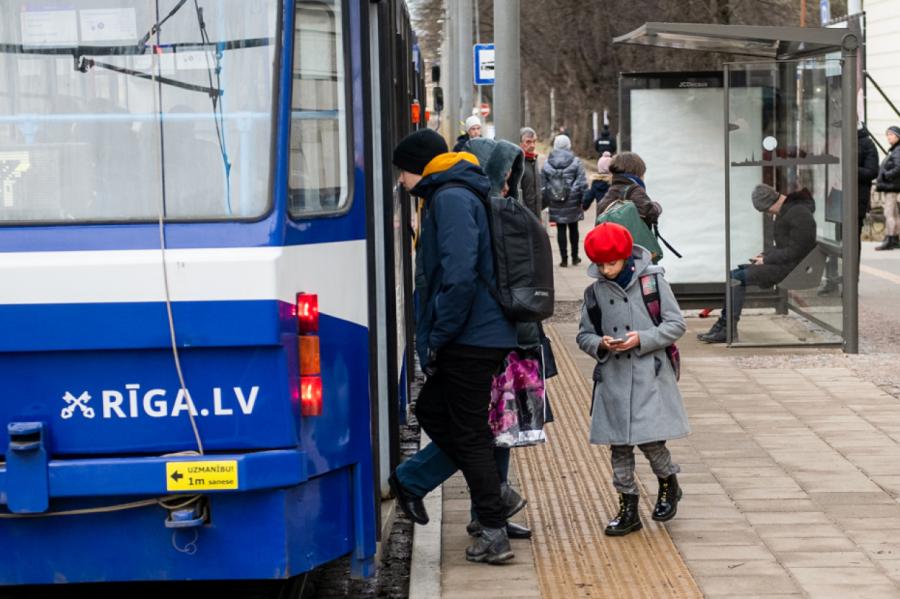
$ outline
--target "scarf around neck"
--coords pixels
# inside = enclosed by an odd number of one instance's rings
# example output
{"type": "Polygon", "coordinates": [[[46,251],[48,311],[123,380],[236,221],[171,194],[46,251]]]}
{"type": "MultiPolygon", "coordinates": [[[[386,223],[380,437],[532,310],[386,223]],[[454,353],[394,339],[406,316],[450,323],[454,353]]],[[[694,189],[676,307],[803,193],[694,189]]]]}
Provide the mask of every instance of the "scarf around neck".
{"type": "Polygon", "coordinates": [[[623,176],[641,187],[646,191],[646,186],[643,180],[639,177],[635,175],[631,174],[623,173],[622,177],[623,176]]]}
{"type": "Polygon", "coordinates": [[[616,283],[624,290],[632,280],[635,272],[635,258],[632,256],[627,259],[622,271],[618,274],[616,278],[608,280],[616,283]]]}

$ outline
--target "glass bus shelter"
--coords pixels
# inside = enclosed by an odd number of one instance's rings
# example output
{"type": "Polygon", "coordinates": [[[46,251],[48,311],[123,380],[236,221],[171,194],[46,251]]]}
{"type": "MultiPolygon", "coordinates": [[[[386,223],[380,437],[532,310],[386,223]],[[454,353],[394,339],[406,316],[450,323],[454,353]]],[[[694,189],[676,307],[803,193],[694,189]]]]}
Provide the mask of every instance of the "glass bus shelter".
{"type": "MultiPolygon", "coordinates": [[[[725,100],[721,116],[724,120],[725,269],[728,342],[730,346],[841,345],[846,353],[858,352],[858,302],[859,242],[857,184],[857,64],[858,34],[847,28],[803,28],[690,24],[647,23],[639,29],[613,40],[620,43],[721,52],[742,58],[724,65],[725,100]],[[815,234],[792,236],[786,252],[772,252],[781,216],[756,211],[750,199],[754,188],[763,182],[812,211],[815,234]],[[753,274],[742,291],[739,272],[765,251],[778,263],[758,282],[753,274]],[[744,295],[744,311],[738,323],[734,317],[734,306],[744,295]]],[[[710,248],[710,259],[717,259],[720,248],[710,248]]]]}

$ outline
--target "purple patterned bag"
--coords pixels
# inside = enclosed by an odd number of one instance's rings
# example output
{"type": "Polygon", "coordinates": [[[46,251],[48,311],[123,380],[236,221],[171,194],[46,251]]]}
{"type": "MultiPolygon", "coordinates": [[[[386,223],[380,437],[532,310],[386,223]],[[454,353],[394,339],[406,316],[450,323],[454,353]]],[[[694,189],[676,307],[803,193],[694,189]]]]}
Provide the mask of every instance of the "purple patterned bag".
{"type": "Polygon", "coordinates": [[[546,416],[545,387],[541,364],[541,360],[527,357],[522,358],[516,350],[507,355],[503,371],[492,379],[491,400],[489,408],[489,423],[495,438],[495,444],[500,447],[514,447],[538,444],[546,441],[546,436],[543,430],[546,416]]]}

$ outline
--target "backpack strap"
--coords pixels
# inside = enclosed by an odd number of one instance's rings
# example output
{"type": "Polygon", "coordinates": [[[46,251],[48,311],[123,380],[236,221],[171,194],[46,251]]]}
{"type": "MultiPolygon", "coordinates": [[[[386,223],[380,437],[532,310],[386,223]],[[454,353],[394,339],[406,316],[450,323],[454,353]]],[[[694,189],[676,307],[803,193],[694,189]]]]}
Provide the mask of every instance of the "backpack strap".
{"type": "Polygon", "coordinates": [[[657,224],[654,224],[652,228],[656,238],[662,242],[675,256],[681,259],[683,256],[668,242],[663,238],[659,232],[657,224]]]}
{"type": "MultiPolygon", "coordinates": [[[[493,230],[493,222],[490,203],[490,198],[486,196],[474,187],[462,182],[452,182],[441,186],[432,196],[433,197],[443,190],[451,188],[459,188],[466,189],[473,193],[480,201],[485,210],[485,214],[490,242],[492,259],[492,263],[495,275],[498,271],[498,265],[496,253],[493,246],[494,231],[493,230]]],[[[501,308],[501,310],[503,305],[502,298],[498,289],[484,274],[481,270],[476,269],[479,279],[486,287],[491,295],[501,308]]]]}
{"type": "MultiPolygon", "coordinates": [[[[642,298],[652,322],[658,327],[662,323],[661,308],[661,302],[659,290],[658,278],[658,274],[642,275],[639,280],[642,298]]],[[[681,365],[680,354],[676,344],[672,344],[664,349],[672,366],[675,375],[676,381],[680,380],[681,365]]]]}
{"type": "Polygon", "coordinates": [[[662,321],[661,312],[660,295],[658,287],[658,279],[656,274],[650,274],[648,275],[642,275],[639,280],[642,298],[649,315],[655,326],[659,326],[662,321]]]}

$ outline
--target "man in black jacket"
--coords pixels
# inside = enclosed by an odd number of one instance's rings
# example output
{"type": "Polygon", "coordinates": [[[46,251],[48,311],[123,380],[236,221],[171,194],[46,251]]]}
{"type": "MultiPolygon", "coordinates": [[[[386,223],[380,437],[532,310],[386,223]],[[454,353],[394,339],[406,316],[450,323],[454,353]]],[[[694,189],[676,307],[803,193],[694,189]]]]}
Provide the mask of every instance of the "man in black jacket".
{"type": "MultiPolygon", "coordinates": [[[[737,269],[732,270],[728,287],[732,295],[732,308],[734,316],[735,328],[733,340],[737,340],[736,326],[742,311],[747,285],[762,287],[771,287],[782,281],[816,246],[816,225],[814,217],[815,203],[809,191],[805,188],[787,195],[781,194],[769,185],[759,184],[752,193],[753,205],[758,211],[775,215],[774,234],[774,246],[751,259],[751,263],[739,265],[737,269]]],[[[710,343],[725,343],[727,316],[724,304],[721,316],[708,332],[698,335],[698,339],[710,343]]]]}
{"type": "Polygon", "coordinates": [[[541,179],[537,164],[537,155],[536,150],[537,134],[531,127],[523,127],[520,132],[520,146],[524,153],[524,169],[521,181],[521,200],[530,211],[539,219],[541,218],[542,204],[541,179]]]}
{"type": "MultiPolygon", "coordinates": [[[[871,208],[871,190],[873,181],[878,177],[879,165],[877,150],[866,127],[860,124],[858,132],[858,265],[861,254],[861,237],[866,217],[871,208]]],[[[835,293],[839,290],[840,277],[838,273],[838,262],[836,257],[829,257],[826,268],[826,280],[824,286],[818,290],[818,295],[829,295],[835,293]]]]}

